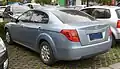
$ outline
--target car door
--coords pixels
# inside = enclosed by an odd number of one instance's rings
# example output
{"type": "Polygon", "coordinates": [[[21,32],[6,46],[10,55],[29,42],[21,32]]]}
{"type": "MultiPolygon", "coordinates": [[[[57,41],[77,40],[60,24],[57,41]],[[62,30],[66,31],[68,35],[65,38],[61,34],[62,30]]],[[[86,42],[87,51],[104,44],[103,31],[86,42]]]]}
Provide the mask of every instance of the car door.
{"type": "Polygon", "coordinates": [[[21,43],[25,43],[23,42],[24,40],[23,41],[24,37],[24,34],[25,36],[24,31],[24,25],[30,22],[30,19],[32,15],[32,12],[30,11],[28,11],[24,13],[19,17],[18,18],[19,21],[17,23],[12,25],[12,30],[11,28],[12,32],[11,30],[12,38],[16,41],[17,41],[21,43]]]}
{"type": "Polygon", "coordinates": [[[22,30],[24,34],[23,37],[24,37],[23,40],[27,46],[29,46],[31,48],[35,48],[36,41],[38,36],[41,32],[41,29],[40,29],[42,25],[44,25],[48,23],[48,16],[45,12],[39,11],[35,11],[34,9],[33,14],[29,23],[25,23],[24,26],[24,30],[22,30]],[[45,19],[46,19],[46,20],[45,21],[45,19]]]}

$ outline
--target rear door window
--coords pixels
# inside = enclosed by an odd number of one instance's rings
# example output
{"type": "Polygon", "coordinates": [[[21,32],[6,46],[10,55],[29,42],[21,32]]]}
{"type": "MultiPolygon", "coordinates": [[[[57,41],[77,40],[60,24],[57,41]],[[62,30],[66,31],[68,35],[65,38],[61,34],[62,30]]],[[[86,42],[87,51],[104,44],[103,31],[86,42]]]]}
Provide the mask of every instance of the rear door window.
{"type": "Polygon", "coordinates": [[[32,21],[36,23],[38,23],[47,24],[49,20],[49,16],[44,12],[40,11],[34,11],[33,15],[32,16],[31,21],[32,21]]]}
{"type": "Polygon", "coordinates": [[[116,10],[117,16],[120,20],[120,9],[118,9],[116,10]]]}
{"type": "Polygon", "coordinates": [[[111,17],[110,10],[108,9],[96,8],[98,9],[94,9],[92,13],[92,16],[99,19],[107,19],[111,17]]]}

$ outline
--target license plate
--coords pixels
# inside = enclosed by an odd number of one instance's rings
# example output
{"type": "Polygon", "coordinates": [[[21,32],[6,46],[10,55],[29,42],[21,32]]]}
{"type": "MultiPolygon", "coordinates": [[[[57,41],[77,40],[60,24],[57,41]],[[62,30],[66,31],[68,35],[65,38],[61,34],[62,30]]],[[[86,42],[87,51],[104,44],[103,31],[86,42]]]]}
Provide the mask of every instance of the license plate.
{"type": "Polygon", "coordinates": [[[98,33],[89,34],[90,41],[91,40],[99,39],[103,38],[102,33],[100,32],[98,33]]]}

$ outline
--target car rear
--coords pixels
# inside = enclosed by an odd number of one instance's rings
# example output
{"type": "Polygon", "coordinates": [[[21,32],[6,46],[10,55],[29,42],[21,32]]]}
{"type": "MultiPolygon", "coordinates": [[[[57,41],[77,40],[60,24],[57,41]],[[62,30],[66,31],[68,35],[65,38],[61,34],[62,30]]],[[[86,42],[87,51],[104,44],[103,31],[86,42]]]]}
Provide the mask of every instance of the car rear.
{"type": "Polygon", "coordinates": [[[57,54],[58,55],[56,55],[58,59],[63,60],[74,60],[79,59],[83,57],[92,56],[98,54],[107,52],[111,47],[111,40],[112,42],[111,35],[111,31],[108,25],[97,25],[93,26],[90,26],[82,28],[70,29],[62,29],[58,38],[59,40],[54,41],[57,43],[54,43],[58,46],[56,48],[57,54]]]}
{"type": "Polygon", "coordinates": [[[119,8],[115,10],[117,16],[116,20],[114,24],[116,28],[117,38],[118,39],[120,39],[120,8],[119,8]]]}
{"type": "Polygon", "coordinates": [[[62,10],[62,12],[67,12],[68,16],[66,14],[56,11],[55,13],[53,10],[53,12],[56,16],[57,17],[61,20],[66,27],[67,28],[61,29],[61,30],[59,35],[56,35],[60,37],[56,37],[55,41],[54,39],[56,46],[56,58],[60,60],[74,60],[79,59],[83,57],[95,55],[101,53],[107,52],[111,47],[111,40],[112,42],[111,35],[112,33],[110,29],[109,25],[105,24],[100,24],[100,22],[95,21],[94,18],[93,18],[87,14],[81,12],[79,13],[80,12],[75,13],[75,11],[76,10],[71,10],[74,11],[74,13],[70,13],[72,12],[67,10],[62,10]],[[74,15],[72,18],[71,14],[74,15]],[[80,16],[79,18],[79,14],[81,14],[80,16]],[[58,13],[60,14],[57,14],[58,13]]]}

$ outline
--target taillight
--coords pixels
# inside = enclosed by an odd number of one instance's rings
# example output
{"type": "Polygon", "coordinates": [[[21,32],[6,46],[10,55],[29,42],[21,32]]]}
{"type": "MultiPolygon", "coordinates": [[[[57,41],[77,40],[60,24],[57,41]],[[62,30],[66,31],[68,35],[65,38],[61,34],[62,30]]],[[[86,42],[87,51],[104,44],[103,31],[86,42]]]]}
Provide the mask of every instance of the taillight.
{"type": "Polygon", "coordinates": [[[112,34],[112,32],[110,28],[109,27],[108,33],[110,37],[112,34]]]}
{"type": "Polygon", "coordinates": [[[120,20],[118,20],[117,23],[117,28],[120,28],[120,20]]]}
{"type": "Polygon", "coordinates": [[[76,30],[68,30],[64,29],[63,31],[62,29],[60,33],[64,34],[68,39],[69,40],[75,42],[80,42],[80,40],[78,34],[76,30]]]}

